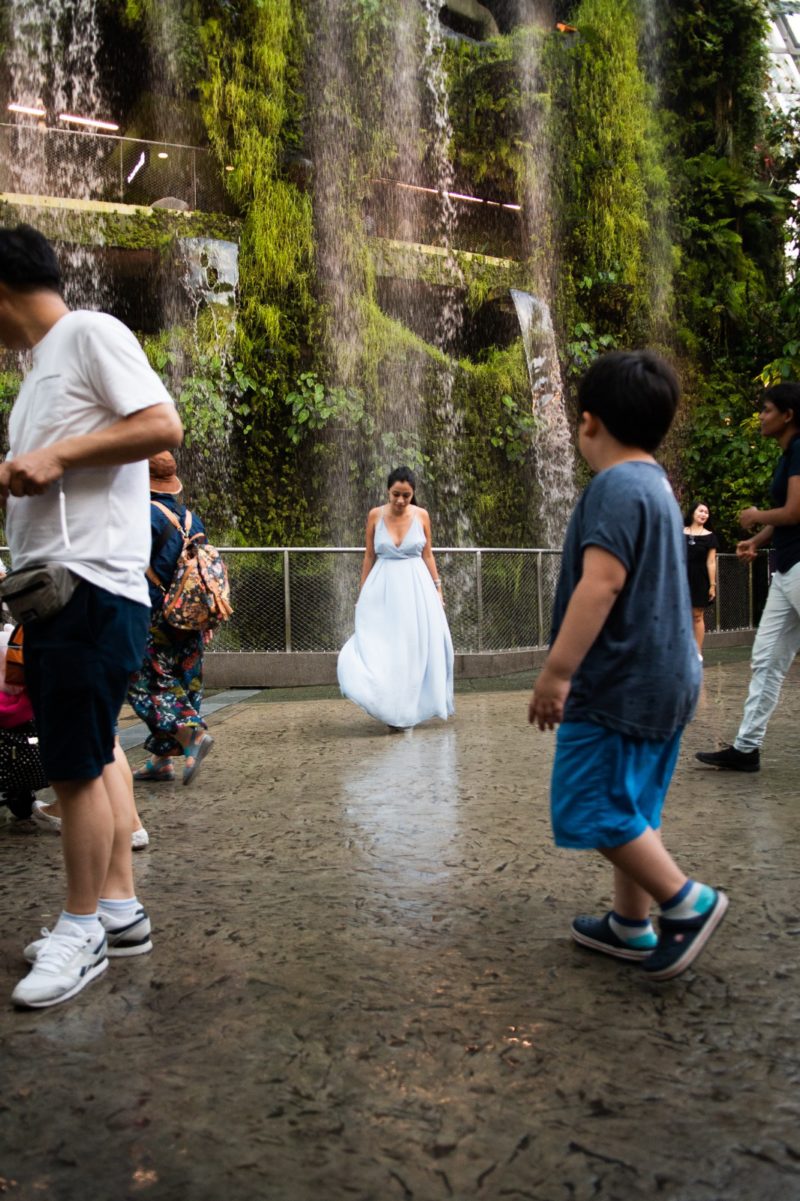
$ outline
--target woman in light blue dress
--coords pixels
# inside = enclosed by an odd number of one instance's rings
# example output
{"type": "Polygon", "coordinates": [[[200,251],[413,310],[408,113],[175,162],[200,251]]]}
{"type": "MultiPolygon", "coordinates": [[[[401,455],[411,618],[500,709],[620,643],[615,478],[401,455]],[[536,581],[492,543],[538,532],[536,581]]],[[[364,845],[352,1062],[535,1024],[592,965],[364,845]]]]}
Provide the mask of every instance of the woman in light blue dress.
{"type": "Polygon", "coordinates": [[[407,467],[398,467],[388,477],[388,503],[369,511],[359,596],[355,611],[355,631],[338,656],[337,673],[342,693],[392,729],[410,728],[432,717],[446,718],[453,713],[453,647],[443,605],[442,588],[433,555],[429,514],[415,504],[415,477],[407,467]]]}

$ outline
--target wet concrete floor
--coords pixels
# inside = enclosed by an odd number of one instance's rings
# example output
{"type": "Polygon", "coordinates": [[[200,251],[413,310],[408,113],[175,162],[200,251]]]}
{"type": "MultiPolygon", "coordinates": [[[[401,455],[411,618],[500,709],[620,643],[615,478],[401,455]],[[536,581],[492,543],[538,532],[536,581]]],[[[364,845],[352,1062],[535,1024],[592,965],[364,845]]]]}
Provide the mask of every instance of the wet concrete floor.
{"type": "MultiPolygon", "coordinates": [[[[548,826],[547,791],[553,741],[526,726],[527,679],[459,693],[455,719],[394,736],[331,693],[263,694],[211,717],[217,746],[193,785],[140,786],[137,797],[153,842],[136,860],[138,890],[153,917],[155,948],[149,957],[112,961],[107,973],[70,1003],[34,1013],[1,1008],[0,1195],[15,1201],[174,1201],[434,1201],[473,1198],[542,1201],[793,1201],[800,1198],[800,1065],[798,1054],[800,667],[792,673],[770,730],[760,775],[725,775],[694,766],[692,753],[733,735],[749,676],[744,653],[709,656],[702,703],[686,737],[667,812],[664,836],[687,871],[729,890],[731,913],[694,970],[668,985],[649,984],[635,969],[573,946],[566,931],[575,912],[602,912],[609,900],[609,871],[593,854],[554,850],[548,826]]],[[[55,917],[62,896],[59,839],[24,824],[0,826],[0,987],[7,996],[23,969],[20,948],[55,917]]]]}

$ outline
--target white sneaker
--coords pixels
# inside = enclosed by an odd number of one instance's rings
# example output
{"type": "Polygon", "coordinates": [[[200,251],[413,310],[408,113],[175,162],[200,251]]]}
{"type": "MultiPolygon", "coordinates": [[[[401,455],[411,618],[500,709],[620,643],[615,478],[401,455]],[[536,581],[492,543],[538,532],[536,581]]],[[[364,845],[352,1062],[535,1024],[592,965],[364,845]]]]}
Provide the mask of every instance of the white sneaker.
{"type": "Polygon", "coordinates": [[[17,985],[12,994],[12,1002],[17,1006],[35,1008],[52,1006],[71,998],[108,968],[105,933],[85,933],[75,924],[66,925],[61,931],[46,932],[31,971],[17,985]]]}
{"type": "MultiPolygon", "coordinates": [[[[41,828],[57,834],[61,834],[61,818],[46,812],[47,806],[45,802],[37,800],[33,803],[31,818],[34,823],[41,828]]],[[[149,835],[143,827],[132,832],[131,844],[133,850],[140,850],[146,848],[149,843],[149,835]]]]}
{"type": "MultiPolygon", "coordinates": [[[[112,926],[109,917],[102,912],[98,915],[106,933],[107,941],[106,953],[109,958],[120,957],[129,957],[147,953],[152,950],[151,929],[150,920],[144,908],[140,906],[132,920],[116,927],[112,926]]],[[[43,937],[28,944],[23,953],[26,960],[34,964],[50,936],[48,930],[42,930],[43,937]]]]}
{"type": "Polygon", "coordinates": [[[45,802],[39,800],[35,800],[32,807],[31,818],[35,825],[50,832],[60,834],[61,830],[61,818],[50,814],[46,810],[48,807],[45,802]]]}

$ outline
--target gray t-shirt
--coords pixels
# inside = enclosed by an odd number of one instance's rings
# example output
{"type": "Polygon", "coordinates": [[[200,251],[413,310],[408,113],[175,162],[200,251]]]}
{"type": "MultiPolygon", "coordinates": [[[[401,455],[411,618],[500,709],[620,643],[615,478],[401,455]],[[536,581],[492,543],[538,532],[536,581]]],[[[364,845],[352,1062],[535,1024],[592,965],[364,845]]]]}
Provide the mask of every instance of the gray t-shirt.
{"type": "Polygon", "coordinates": [[[664,470],[654,462],[626,461],[597,474],[582,495],[570,520],[563,549],[561,572],[554,605],[552,640],[556,637],[571,595],[581,578],[583,554],[587,547],[598,546],[615,556],[627,570],[627,580],[599,634],[573,678],[563,717],[564,722],[589,721],[641,739],[666,740],[691,719],[699,692],[700,668],[693,632],[681,514],[664,470]]]}

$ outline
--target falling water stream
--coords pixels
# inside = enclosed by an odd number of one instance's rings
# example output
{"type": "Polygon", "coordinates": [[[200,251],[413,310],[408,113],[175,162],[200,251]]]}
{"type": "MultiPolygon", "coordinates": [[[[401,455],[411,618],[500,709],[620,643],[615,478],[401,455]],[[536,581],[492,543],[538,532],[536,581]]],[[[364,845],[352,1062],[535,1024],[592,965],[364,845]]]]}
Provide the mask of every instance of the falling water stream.
{"type": "MultiPolygon", "coordinates": [[[[75,124],[61,120],[63,114],[102,119],[107,116],[98,73],[100,38],[97,0],[75,0],[68,6],[61,0],[8,0],[8,42],[5,52],[11,103],[45,111],[43,118],[28,114],[17,115],[17,151],[10,163],[12,190],[29,195],[95,199],[102,188],[101,160],[104,154],[104,138],[82,132],[75,124]]],[[[60,257],[64,271],[65,299],[73,307],[103,308],[108,300],[108,288],[91,250],[69,243],[61,246],[60,257]]]]}
{"type": "Polygon", "coordinates": [[[531,386],[533,415],[536,421],[534,436],[534,459],[540,506],[540,536],[542,545],[549,548],[560,548],[575,498],[573,443],[566,415],[556,342],[549,307],[545,302],[523,291],[511,290],[512,296],[520,323],[531,386]]]}

